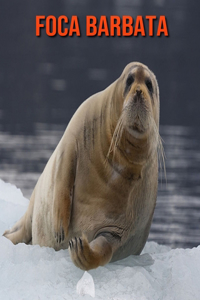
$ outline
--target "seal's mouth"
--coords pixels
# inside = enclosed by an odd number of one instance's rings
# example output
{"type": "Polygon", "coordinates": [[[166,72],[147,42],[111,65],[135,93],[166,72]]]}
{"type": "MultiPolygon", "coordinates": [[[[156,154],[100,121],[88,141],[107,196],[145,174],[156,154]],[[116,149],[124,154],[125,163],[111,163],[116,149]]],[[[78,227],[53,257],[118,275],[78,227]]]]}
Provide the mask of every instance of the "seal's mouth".
{"type": "Polygon", "coordinates": [[[139,127],[139,125],[135,123],[134,125],[128,127],[132,130],[135,131],[139,132],[137,133],[141,133],[141,134],[145,132],[143,131],[145,131],[143,127],[142,129],[140,125],[139,127]]]}
{"type": "Polygon", "coordinates": [[[133,122],[130,122],[133,124],[129,124],[127,127],[127,129],[129,133],[130,134],[136,138],[142,138],[146,132],[146,130],[141,121],[138,115],[134,118],[133,122]]]}
{"type": "Polygon", "coordinates": [[[132,136],[139,139],[143,138],[146,133],[146,131],[137,126],[129,126],[128,125],[127,130],[131,136],[132,136]]]}
{"type": "Polygon", "coordinates": [[[143,133],[145,132],[145,129],[142,124],[138,117],[137,117],[132,126],[131,124],[129,127],[129,129],[137,132],[142,134],[143,133]]]}
{"type": "Polygon", "coordinates": [[[133,117],[132,124],[129,125],[130,129],[137,131],[139,133],[144,133],[145,129],[143,122],[143,118],[140,110],[137,110],[136,114],[133,117]]]}

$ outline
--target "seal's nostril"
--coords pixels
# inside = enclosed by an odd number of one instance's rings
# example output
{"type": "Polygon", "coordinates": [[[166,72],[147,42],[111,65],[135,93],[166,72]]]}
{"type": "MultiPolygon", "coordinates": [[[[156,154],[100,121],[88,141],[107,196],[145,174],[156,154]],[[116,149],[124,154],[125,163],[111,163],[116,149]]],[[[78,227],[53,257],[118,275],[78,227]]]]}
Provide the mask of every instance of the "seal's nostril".
{"type": "Polygon", "coordinates": [[[136,91],[137,95],[141,95],[142,92],[140,88],[137,88],[136,91]]]}
{"type": "Polygon", "coordinates": [[[134,103],[141,102],[143,102],[142,91],[140,87],[141,86],[138,86],[135,91],[134,98],[133,96],[134,103]]]}

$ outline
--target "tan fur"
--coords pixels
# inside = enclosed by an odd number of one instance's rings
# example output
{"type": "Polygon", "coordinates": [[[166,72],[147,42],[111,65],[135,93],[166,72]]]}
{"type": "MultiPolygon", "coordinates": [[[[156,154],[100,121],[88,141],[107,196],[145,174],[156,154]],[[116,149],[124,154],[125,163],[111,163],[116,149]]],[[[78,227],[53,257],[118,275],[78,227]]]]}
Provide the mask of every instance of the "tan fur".
{"type": "Polygon", "coordinates": [[[79,268],[87,270],[101,266],[112,260],[117,260],[132,254],[140,254],[148,236],[157,196],[158,166],[157,150],[160,142],[159,135],[159,92],[156,79],[152,72],[144,65],[140,63],[132,63],[127,65],[122,74],[116,81],[103,91],[96,94],[87,99],[79,108],[72,118],[62,138],[48,162],[40,177],[31,197],[28,209],[22,218],[12,229],[5,232],[4,236],[8,238],[15,244],[22,242],[51,247],[57,250],[69,248],[72,260],[79,268]],[[153,94],[151,94],[147,84],[147,77],[152,81],[153,94]],[[127,77],[133,76],[134,80],[129,87],[127,77]]]}

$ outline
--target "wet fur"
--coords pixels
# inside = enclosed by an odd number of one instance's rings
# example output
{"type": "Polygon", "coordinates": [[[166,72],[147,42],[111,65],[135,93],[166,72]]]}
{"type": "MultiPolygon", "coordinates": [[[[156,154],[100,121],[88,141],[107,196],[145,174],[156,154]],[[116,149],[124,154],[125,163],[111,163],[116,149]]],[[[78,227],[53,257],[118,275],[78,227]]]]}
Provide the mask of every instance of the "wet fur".
{"type": "Polygon", "coordinates": [[[69,248],[71,257],[76,266],[84,270],[88,270],[127,256],[131,254],[139,254],[142,250],[147,239],[156,202],[158,178],[158,151],[163,158],[162,144],[159,134],[159,92],[157,82],[154,75],[146,66],[139,63],[128,64],[119,78],[105,90],[92,96],[83,103],[72,118],[60,142],[56,148],[40,177],[31,197],[29,206],[26,213],[11,230],[8,230],[3,234],[15,244],[22,242],[51,247],[57,250],[69,248]],[[145,76],[149,76],[153,83],[154,93],[152,98],[145,84],[145,76]],[[134,74],[135,80],[130,89],[125,88],[128,74],[134,74]],[[142,91],[141,105],[136,102],[138,85],[142,91]]]}

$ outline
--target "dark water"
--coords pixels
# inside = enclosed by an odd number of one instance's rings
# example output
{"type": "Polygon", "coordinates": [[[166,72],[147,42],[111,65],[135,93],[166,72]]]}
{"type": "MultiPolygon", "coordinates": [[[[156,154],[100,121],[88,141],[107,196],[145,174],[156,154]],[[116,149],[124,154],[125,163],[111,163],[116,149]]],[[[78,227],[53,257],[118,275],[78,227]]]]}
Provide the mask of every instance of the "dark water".
{"type": "MultiPolygon", "coordinates": [[[[103,89],[119,77],[126,64],[132,61],[140,61],[149,66],[156,75],[159,83],[161,98],[161,124],[186,125],[200,125],[199,111],[200,107],[199,97],[200,67],[200,44],[198,20],[200,9],[200,2],[196,0],[114,0],[101,1],[87,0],[51,1],[47,0],[39,1],[10,0],[1,2],[1,24],[0,39],[1,43],[0,50],[0,127],[4,131],[33,133],[35,122],[59,124],[66,124],[74,110],[89,96],[103,89]],[[120,16],[127,15],[132,16],[136,21],[136,16],[141,15],[144,19],[148,15],[157,15],[154,26],[154,36],[122,37],[87,37],[85,33],[86,15],[94,15],[99,19],[101,15],[106,15],[109,22],[109,16],[114,15],[120,16]],[[78,15],[81,31],[81,37],[63,37],[48,37],[43,29],[40,37],[36,37],[35,31],[36,15],[53,15],[57,16],[66,15],[70,19],[72,15],[78,15]],[[156,36],[158,21],[160,15],[166,16],[170,36],[156,36]]],[[[144,21],[145,29],[148,34],[148,22],[144,21]]]]}
{"type": "Polygon", "coordinates": [[[175,247],[190,247],[197,246],[200,242],[200,133],[198,128],[178,126],[161,126],[161,135],[164,141],[164,145],[166,157],[166,163],[167,183],[165,179],[164,174],[160,173],[159,187],[157,204],[149,238],[150,240],[154,240],[175,247]]]}
{"type": "MultiPolygon", "coordinates": [[[[149,239],[174,247],[191,247],[199,245],[200,241],[200,130],[191,127],[175,126],[161,126],[161,135],[164,141],[166,161],[167,182],[164,175],[161,171],[160,173],[158,199],[150,234],[149,239]]],[[[37,124],[35,136],[29,135],[12,135],[0,132],[0,178],[14,184],[21,189],[24,195],[29,198],[37,180],[50,156],[61,137],[65,128],[61,126],[37,124]]]]}

